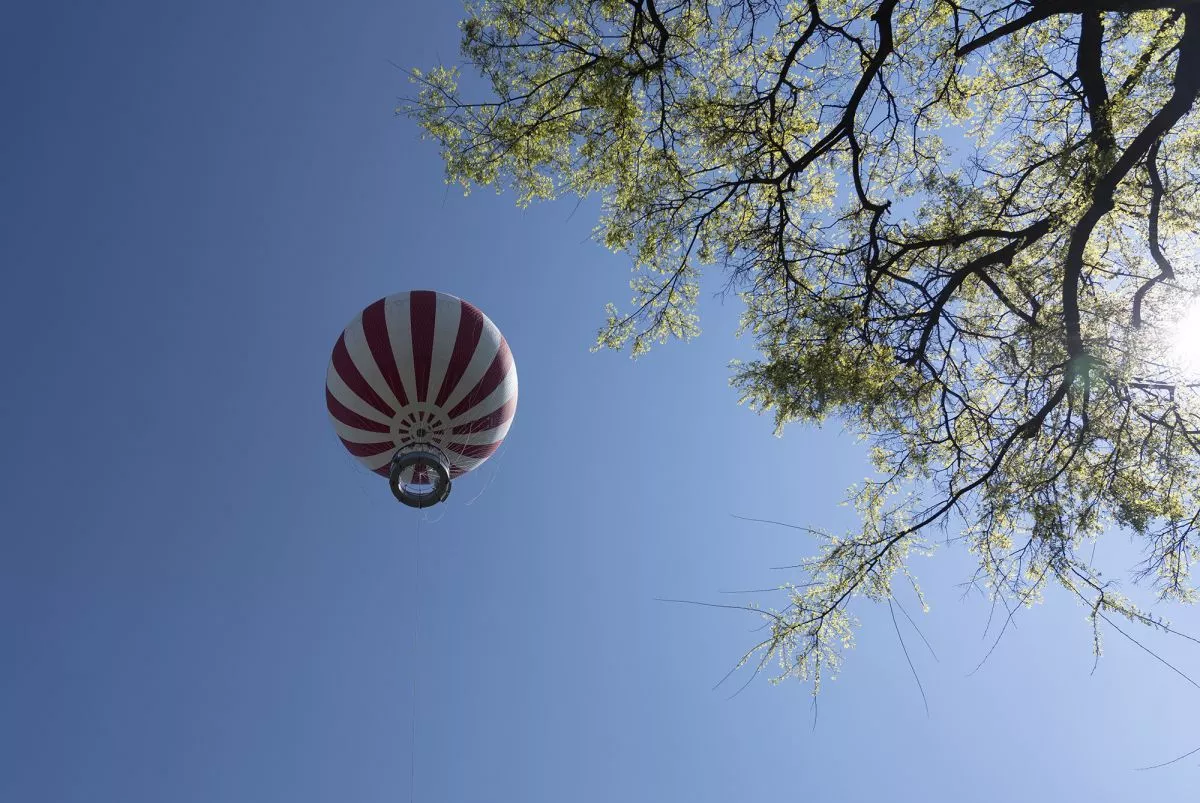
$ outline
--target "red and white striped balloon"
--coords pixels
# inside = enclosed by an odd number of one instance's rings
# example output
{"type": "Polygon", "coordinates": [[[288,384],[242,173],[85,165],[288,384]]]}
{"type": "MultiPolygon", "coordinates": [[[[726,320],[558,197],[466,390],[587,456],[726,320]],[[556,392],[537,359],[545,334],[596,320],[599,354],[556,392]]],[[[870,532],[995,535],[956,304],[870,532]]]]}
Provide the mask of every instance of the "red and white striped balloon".
{"type": "Polygon", "coordinates": [[[327,372],[326,402],[335,430],[349,452],[370,470],[388,477],[390,460],[398,448],[425,442],[439,448],[449,461],[451,478],[476,468],[498,449],[512,422],[517,402],[517,375],[509,346],[496,326],[475,306],[451,295],[430,291],[411,291],[388,296],[366,307],[346,328],[335,345],[327,372]]]}

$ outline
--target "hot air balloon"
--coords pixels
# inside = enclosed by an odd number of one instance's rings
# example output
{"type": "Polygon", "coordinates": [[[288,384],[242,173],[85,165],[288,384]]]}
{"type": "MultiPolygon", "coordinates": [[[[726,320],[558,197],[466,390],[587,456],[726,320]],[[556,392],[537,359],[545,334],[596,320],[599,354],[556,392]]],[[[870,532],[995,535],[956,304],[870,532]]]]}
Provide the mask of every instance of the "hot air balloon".
{"type": "Polygon", "coordinates": [[[418,509],[444,502],[450,492],[451,480],[479,466],[498,449],[512,422],[517,402],[517,374],[509,346],[496,326],[478,308],[452,295],[431,291],[413,291],[387,296],[366,307],[344,330],[333,349],[326,380],[326,403],[335,431],[349,452],[371,471],[387,477],[398,501],[418,509]]]}

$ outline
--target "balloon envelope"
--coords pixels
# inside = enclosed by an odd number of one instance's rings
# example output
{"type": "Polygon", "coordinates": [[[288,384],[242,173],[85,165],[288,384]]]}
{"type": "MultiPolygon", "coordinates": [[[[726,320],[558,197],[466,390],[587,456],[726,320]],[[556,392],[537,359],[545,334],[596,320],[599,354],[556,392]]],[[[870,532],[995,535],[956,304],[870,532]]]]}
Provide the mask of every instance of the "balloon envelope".
{"type": "MultiPolygon", "coordinates": [[[[370,305],[352,320],[335,344],[327,372],[326,403],[334,428],[348,451],[370,470],[387,477],[393,455],[405,448],[430,446],[445,456],[451,478],[476,468],[498,449],[512,422],[517,402],[517,374],[509,346],[496,326],[475,306],[451,295],[430,291],[411,291],[388,296],[370,305]]],[[[418,464],[405,479],[419,484],[426,480],[418,464]]]]}

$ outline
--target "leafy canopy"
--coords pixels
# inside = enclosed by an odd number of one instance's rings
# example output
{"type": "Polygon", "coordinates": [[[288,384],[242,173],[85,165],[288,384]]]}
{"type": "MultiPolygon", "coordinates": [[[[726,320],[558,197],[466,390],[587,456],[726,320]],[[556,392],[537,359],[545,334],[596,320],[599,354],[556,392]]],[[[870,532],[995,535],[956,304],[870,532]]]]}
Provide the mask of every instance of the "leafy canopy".
{"type": "Polygon", "coordinates": [[[889,600],[911,554],[930,549],[929,531],[950,526],[978,557],[975,584],[998,597],[1032,604],[1049,582],[1061,584],[1087,603],[1095,630],[1111,614],[1167,628],[1114,590],[1088,558],[1088,543],[1115,524],[1135,534],[1145,553],[1138,573],[1166,597],[1193,602],[1189,571],[1200,545],[1200,380],[1171,358],[1171,328],[1200,290],[1196,261],[1200,132],[1194,106],[1200,86],[1200,0],[480,0],[461,23],[463,57],[490,85],[491,97],[475,103],[461,97],[455,68],[413,73],[420,93],[404,107],[439,144],[451,182],[514,188],[522,204],[568,193],[603,197],[600,238],[636,262],[632,308],[610,311],[598,343],[641,353],[653,342],[698,332],[694,309],[702,269],[718,270],[740,294],[761,359],[735,366],[734,382],[752,408],[772,412],[778,425],[838,417],[870,441],[878,478],[852,490],[862,526],[839,536],[826,534],[783,610],[766,611],[771,635],[747,655],[820,685],[852,638],[851,598],[889,600]]]}

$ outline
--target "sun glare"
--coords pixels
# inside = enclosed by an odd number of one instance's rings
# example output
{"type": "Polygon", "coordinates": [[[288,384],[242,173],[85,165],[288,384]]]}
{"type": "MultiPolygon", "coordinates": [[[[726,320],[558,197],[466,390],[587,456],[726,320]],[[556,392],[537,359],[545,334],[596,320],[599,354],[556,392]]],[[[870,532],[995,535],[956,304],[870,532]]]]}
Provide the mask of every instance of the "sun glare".
{"type": "Polygon", "coordinates": [[[1200,298],[1192,302],[1178,320],[1173,329],[1170,346],[1172,361],[1193,377],[1200,377],[1200,298]]]}

